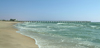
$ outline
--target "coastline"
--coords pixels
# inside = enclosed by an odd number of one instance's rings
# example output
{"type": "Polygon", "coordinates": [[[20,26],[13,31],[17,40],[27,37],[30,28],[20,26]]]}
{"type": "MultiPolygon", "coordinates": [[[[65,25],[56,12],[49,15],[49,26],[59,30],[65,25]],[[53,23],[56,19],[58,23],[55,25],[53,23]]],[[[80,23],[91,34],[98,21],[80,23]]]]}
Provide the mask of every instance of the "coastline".
{"type": "Polygon", "coordinates": [[[16,29],[15,29],[13,25],[17,23],[21,23],[20,22],[16,22],[6,21],[0,21],[0,48],[40,48],[35,44],[35,40],[28,37],[20,34],[15,32],[18,30],[16,29]]]}

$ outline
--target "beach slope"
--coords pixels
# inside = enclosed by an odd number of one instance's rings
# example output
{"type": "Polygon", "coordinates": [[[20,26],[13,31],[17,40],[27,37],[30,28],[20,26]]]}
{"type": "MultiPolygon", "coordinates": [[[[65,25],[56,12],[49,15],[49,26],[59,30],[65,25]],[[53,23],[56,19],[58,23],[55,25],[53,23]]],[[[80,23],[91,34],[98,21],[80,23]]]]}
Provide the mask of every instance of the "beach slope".
{"type": "Polygon", "coordinates": [[[17,29],[15,29],[15,27],[13,25],[19,22],[8,22],[0,21],[0,48],[37,48],[39,47],[35,44],[35,40],[32,39],[26,36],[22,35],[18,33],[16,33],[17,29]]]}

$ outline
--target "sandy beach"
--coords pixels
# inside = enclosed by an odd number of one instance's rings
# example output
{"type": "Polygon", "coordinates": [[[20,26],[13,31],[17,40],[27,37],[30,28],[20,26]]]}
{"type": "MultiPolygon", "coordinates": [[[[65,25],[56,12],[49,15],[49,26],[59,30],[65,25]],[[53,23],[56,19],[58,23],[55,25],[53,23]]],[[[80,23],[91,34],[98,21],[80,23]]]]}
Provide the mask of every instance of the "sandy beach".
{"type": "Polygon", "coordinates": [[[35,44],[35,40],[28,37],[15,32],[18,30],[16,29],[15,28],[13,25],[19,22],[5,22],[7,21],[3,22],[5,21],[0,21],[0,48],[37,48],[39,47],[35,44]]]}

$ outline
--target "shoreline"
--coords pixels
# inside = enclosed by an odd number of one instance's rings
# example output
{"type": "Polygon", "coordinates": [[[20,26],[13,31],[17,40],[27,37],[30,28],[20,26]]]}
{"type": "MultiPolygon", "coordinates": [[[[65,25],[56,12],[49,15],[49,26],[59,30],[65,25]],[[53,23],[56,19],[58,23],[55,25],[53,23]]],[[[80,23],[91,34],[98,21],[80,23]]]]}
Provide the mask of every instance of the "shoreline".
{"type": "Polygon", "coordinates": [[[13,25],[17,23],[22,23],[20,22],[15,22],[7,21],[9,22],[5,21],[0,21],[0,48],[39,48],[38,45],[35,44],[35,40],[30,38],[30,37],[25,36],[15,32],[18,31],[16,28],[15,29],[13,25]]]}

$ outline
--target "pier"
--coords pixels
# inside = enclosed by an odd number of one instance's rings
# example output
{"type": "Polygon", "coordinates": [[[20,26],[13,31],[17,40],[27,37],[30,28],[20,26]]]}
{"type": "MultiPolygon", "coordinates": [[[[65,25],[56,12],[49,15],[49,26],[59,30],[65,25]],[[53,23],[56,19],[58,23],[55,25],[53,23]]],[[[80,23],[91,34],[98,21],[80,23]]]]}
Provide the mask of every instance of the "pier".
{"type": "Polygon", "coordinates": [[[43,23],[90,23],[92,21],[17,21],[20,22],[32,22],[43,23]]]}
{"type": "MultiPolygon", "coordinates": [[[[11,22],[31,22],[44,23],[91,23],[91,21],[20,21],[16,20],[11,22]]],[[[0,20],[1,21],[12,21],[10,20],[0,20]]]]}

